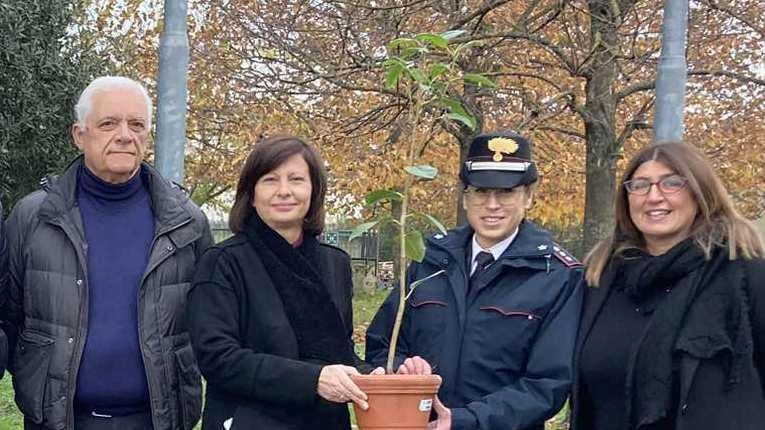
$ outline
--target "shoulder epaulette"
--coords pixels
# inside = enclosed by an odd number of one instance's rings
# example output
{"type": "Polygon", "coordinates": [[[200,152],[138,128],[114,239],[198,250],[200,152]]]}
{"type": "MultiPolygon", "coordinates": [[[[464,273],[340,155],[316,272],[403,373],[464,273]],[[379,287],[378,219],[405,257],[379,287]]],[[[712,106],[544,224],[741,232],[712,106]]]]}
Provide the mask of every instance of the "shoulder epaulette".
{"type": "Polygon", "coordinates": [[[584,265],[577,259],[567,251],[555,243],[553,246],[553,255],[563,264],[567,267],[580,267],[584,265]]]}
{"type": "Polygon", "coordinates": [[[48,192],[53,184],[57,178],[57,175],[53,175],[49,174],[41,178],[39,182],[40,187],[46,192],[48,192]]]}

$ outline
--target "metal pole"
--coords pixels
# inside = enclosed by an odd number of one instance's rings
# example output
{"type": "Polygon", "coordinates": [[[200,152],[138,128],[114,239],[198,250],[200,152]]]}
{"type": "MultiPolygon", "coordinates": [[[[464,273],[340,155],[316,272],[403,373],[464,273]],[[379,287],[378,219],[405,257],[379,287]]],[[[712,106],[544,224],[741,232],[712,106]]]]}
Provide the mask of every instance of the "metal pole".
{"type": "Polygon", "coordinates": [[[186,133],[187,87],[187,75],[189,52],[187,32],[187,0],[164,0],[164,27],[160,42],[158,93],[157,134],[155,160],[156,167],[165,178],[182,184],[184,176],[184,161],[186,133]]]}
{"type": "Polygon", "coordinates": [[[661,54],[657,72],[656,97],[656,109],[654,123],[654,142],[682,140],[684,132],[684,120],[685,94],[687,73],[686,58],[686,39],[688,15],[688,0],[665,0],[662,43],[661,54]]]}

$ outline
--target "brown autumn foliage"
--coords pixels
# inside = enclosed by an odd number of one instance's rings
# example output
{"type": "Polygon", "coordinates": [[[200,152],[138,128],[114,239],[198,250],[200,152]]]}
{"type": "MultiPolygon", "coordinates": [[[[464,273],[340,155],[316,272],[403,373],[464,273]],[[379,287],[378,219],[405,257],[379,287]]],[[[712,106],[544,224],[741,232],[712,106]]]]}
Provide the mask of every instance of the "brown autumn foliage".
{"type": "MultiPolygon", "coordinates": [[[[319,145],[329,165],[334,191],[332,198],[335,212],[356,216],[360,199],[369,190],[401,183],[401,147],[405,139],[430,140],[424,159],[440,169],[439,179],[415,191],[415,204],[452,224],[456,223],[458,162],[474,132],[456,123],[425,120],[417,130],[406,129],[403,94],[384,88],[382,66],[388,41],[396,37],[455,29],[467,31],[457,41],[478,41],[469,60],[459,66],[465,72],[482,72],[495,78],[499,88],[489,89],[466,83],[457,96],[477,119],[478,131],[511,127],[533,138],[543,180],[531,217],[559,231],[584,227],[586,247],[609,231],[611,202],[619,164],[635,149],[650,142],[654,98],[653,89],[660,44],[662,2],[629,0],[419,1],[228,1],[190,1],[190,41],[191,45],[188,179],[198,201],[207,201],[232,188],[243,156],[259,136],[284,130],[306,135],[319,145]]],[[[703,148],[712,158],[742,210],[751,218],[763,214],[765,173],[763,116],[765,92],[760,58],[763,50],[765,4],[757,0],[725,1],[692,1],[688,40],[689,72],[686,123],[687,140],[703,148]]],[[[124,72],[154,83],[162,7],[158,0],[129,0],[121,11],[116,0],[103,0],[93,7],[91,18],[83,20],[83,37],[96,37],[124,72]]]]}

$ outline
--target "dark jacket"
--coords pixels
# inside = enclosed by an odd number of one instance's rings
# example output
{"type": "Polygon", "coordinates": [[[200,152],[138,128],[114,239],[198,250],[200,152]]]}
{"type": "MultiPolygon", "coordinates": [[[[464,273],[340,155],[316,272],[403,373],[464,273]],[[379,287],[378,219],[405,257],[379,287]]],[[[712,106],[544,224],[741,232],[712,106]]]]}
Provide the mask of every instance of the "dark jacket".
{"type": "MultiPolygon", "coordinates": [[[[422,263],[413,263],[409,269],[409,282],[443,271],[417,287],[409,299],[397,350],[395,367],[407,357],[418,355],[428,361],[444,380],[438,395],[452,413],[453,430],[474,429],[494,430],[505,429],[542,429],[545,421],[561,408],[568,394],[573,372],[572,359],[582,299],[580,287],[581,265],[554,244],[549,234],[532,223],[524,220],[515,239],[498,260],[487,268],[466,298],[469,271],[468,262],[472,229],[465,227],[450,232],[445,236],[438,235],[428,241],[426,254],[422,263]]],[[[367,360],[374,365],[384,365],[399,294],[395,290],[379,310],[367,332],[367,360]]]]}
{"type": "MultiPolygon", "coordinates": [[[[16,205],[7,222],[10,263],[10,299],[0,314],[12,328],[9,334],[12,355],[10,368],[13,378],[17,405],[27,420],[52,430],[73,429],[73,403],[79,366],[87,334],[88,304],[86,255],[87,251],[79,209],[76,203],[77,173],[82,162],[81,156],[59,177],[48,184],[47,191],[37,191],[25,197],[16,205]]],[[[139,289],[138,328],[150,394],[154,430],[191,429],[199,419],[201,407],[201,383],[185,323],[186,299],[197,258],[213,243],[206,217],[182,191],[163,178],[152,168],[144,163],[147,174],[156,231],[144,276],[139,289]]]]}
{"type": "MultiPolygon", "coordinates": [[[[221,429],[226,420],[233,418],[233,429],[316,430],[319,417],[334,414],[348,428],[347,406],[343,404],[330,404],[317,395],[318,378],[324,363],[300,361],[296,335],[285,312],[280,295],[270,273],[275,267],[265,267],[260,253],[244,234],[238,234],[208,250],[201,260],[190,296],[189,325],[193,346],[203,375],[207,381],[206,404],[203,416],[203,429],[221,429]]],[[[320,273],[344,324],[347,342],[352,344],[352,282],[349,256],[341,250],[327,245],[319,245],[320,273]]],[[[368,366],[358,362],[355,367],[368,372],[368,366]]],[[[335,427],[326,430],[343,429],[335,427]]]]}
{"type": "MultiPolygon", "coordinates": [[[[725,262],[716,272],[711,282],[730,284],[730,294],[706,296],[702,293],[691,302],[675,342],[672,358],[678,390],[671,415],[675,417],[672,430],[747,430],[762,429],[765,422],[765,385],[762,378],[765,373],[765,260],[739,260],[725,262]],[[745,347],[746,354],[734,362],[740,363],[735,383],[730,384],[731,360],[730,353],[740,341],[745,347]],[[748,339],[730,339],[724,335],[726,323],[718,324],[723,321],[735,322],[747,328],[744,334],[748,339]],[[707,312],[696,308],[712,302],[723,303],[724,312],[707,312]],[[743,316],[734,309],[744,309],[743,316]]],[[[599,287],[587,289],[577,349],[578,356],[613,285],[614,274],[607,267],[599,287]]],[[[588,412],[592,405],[584,405],[583,389],[577,373],[572,394],[571,430],[588,430],[588,412]]],[[[637,387],[625,392],[624,402],[633,402],[637,387]]],[[[650,335],[646,334],[645,341],[650,341],[650,335]]],[[[655,429],[649,425],[640,428],[655,429]]]]}

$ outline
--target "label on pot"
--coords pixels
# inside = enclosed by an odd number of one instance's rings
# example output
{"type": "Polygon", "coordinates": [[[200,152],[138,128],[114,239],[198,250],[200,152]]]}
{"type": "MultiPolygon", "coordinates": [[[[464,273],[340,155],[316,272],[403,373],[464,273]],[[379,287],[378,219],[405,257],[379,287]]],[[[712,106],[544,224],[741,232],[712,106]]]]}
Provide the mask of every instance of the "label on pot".
{"type": "Polygon", "coordinates": [[[433,401],[432,399],[424,399],[420,401],[419,406],[419,410],[423,412],[427,412],[431,410],[433,401]]]}

